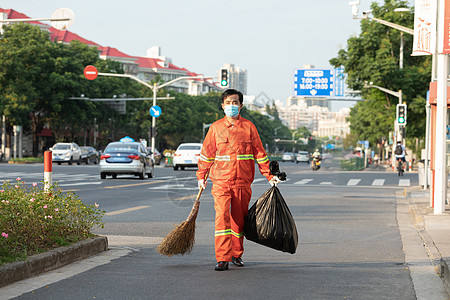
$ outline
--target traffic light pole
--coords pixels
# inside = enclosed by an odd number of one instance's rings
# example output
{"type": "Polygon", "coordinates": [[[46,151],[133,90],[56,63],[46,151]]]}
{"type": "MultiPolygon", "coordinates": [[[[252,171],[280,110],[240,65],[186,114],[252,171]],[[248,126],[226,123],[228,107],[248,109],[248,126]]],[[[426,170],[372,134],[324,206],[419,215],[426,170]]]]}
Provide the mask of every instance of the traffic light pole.
{"type": "MultiPolygon", "coordinates": [[[[394,142],[392,148],[391,163],[394,167],[395,163],[395,156],[394,154],[395,148],[397,141],[400,141],[404,146],[405,144],[405,137],[403,137],[400,126],[397,119],[396,119],[394,124],[394,128],[396,132],[395,136],[394,134],[396,140],[394,142]]],[[[402,99],[402,89],[397,92],[378,86],[374,85],[370,83],[369,85],[364,85],[364,88],[376,88],[386,93],[394,96],[398,98],[399,100],[399,104],[402,104],[403,100],[402,99]]]]}

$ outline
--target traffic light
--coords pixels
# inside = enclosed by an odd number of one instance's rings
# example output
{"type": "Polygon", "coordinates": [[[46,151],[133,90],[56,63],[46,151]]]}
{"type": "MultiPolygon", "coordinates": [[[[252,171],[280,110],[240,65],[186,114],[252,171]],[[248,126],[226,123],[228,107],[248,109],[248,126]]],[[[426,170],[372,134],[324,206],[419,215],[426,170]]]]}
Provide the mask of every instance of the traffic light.
{"type": "Polygon", "coordinates": [[[405,126],[407,121],[407,105],[405,104],[397,104],[396,117],[397,115],[397,121],[400,126],[405,126]]]}
{"type": "Polygon", "coordinates": [[[228,77],[229,73],[228,69],[221,69],[220,76],[220,83],[222,87],[228,87],[229,85],[229,79],[228,77]]]}

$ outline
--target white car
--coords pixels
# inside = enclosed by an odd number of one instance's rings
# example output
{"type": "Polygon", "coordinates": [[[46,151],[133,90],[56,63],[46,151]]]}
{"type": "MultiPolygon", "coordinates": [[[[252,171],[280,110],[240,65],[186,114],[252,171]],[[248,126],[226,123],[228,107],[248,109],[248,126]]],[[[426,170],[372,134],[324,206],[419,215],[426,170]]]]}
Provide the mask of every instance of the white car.
{"type": "Polygon", "coordinates": [[[129,174],[139,176],[139,179],[144,179],[146,174],[150,178],[152,178],[154,173],[154,163],[143,144],[139,142],[110,142],[107,146],[101,156],[100,164],[100,175],[101,179],[105,179],[109,174],[114,179],[116,179],[118,174],[129,174]]]}
{"type": "Polygon", "coordinates": [[[297,154],[296,159],[296,163],[303,162],[304,162],[308,164],[309,164],[310,159],[309,158],[309,153],[305,151],[299,151],[297,154]]]}
{"type": "Polygon", "coordinates": [[[179,146],[175,152],[173,158],[173,166],[174,170],[178,170],[180,167],[182,171],[187,167],[197,167],[198,161],[200,156],[202,145],[201,143],[184,143],[179,145],[179,146]]]}
{"type": "Polygon", "coordinates": [[[295,162],[295,158],[293,153],[289,152],[285,152],[282,157],[282,162],[288,161],[295,162]]]}
{"type": "Polygon", "coordinates": [[[56,162],[59,165],[64,162],[67,162],[70,166],[74,162],[75,162],[79,165],[80,164],[81,156],[81,151],[79,146],[75,143],[57,143],[52,147],[50,149],[52,152],[52,162],[56,162]]]}

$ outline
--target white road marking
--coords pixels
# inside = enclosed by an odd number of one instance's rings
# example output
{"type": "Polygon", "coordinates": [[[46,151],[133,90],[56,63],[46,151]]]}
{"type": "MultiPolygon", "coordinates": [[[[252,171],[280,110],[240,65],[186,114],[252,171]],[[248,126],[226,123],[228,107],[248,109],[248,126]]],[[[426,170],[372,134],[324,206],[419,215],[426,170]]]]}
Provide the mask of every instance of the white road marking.
{"type": "Polygon", "coordinates": [[[375,179],[372,184],[372,186],[383,186],[385,181],[385,179],[375,179]]]}
{"type": "Polygon", "coordinates": [[[398,186],[410,186],[410,179],[400,179],[399,182],[398,186]]]}
{"type": "Polygon", "coordinates": [[[85,182],[71,183],[63,184],[59,184],[57,185],[62,187],[65,186],[71,186],[86,185],[90,185],[94,184],[95,185],[102,184],[102,181],[99,181],[95,182],[85,182]]]}
{"type": "Polygon", "coordinates": [[[303,179],[299,181],[294,183],[294,184],[298,184],[301,185],[306,184],[314,180],[312,179],[303,179]]]}
{"type": "Polygon", "coordinates": [[[320,185],[332,185],[332,182],[321,182],[320,185]]]}
{"type": "Polygon", "coordinates": [[[354,186],[358,184],[361,180],[362,179],[350,179],[347,183],[346,185],[349,186],[354,186]]]}

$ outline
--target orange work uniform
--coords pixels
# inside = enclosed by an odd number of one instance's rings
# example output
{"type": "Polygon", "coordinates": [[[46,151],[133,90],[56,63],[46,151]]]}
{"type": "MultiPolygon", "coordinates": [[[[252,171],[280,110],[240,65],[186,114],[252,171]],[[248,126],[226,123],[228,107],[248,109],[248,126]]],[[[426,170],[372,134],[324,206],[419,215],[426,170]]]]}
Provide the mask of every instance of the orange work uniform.
{"type": "Polygon", "coordinates": [[[206,173],[210,168],[210,177],[213,183],[212,192],[216,214],[215,221],[215,251],[217,261],[231,261],[232,256],[238,258],[242,256],[243,250],[243,236],[244,218],[248,212],[248,207],[251,197],[251,184],[254,180],[255,168],[255,159],[258,164],[261,173],[269,180],[274,176],[270,174],[268,159],[256,128],[253,123],[240,116],[232,125],[225,117],[212,124],[204,140],[198,164],[197,176],[198,180],[204,179],[206,173]]]}

